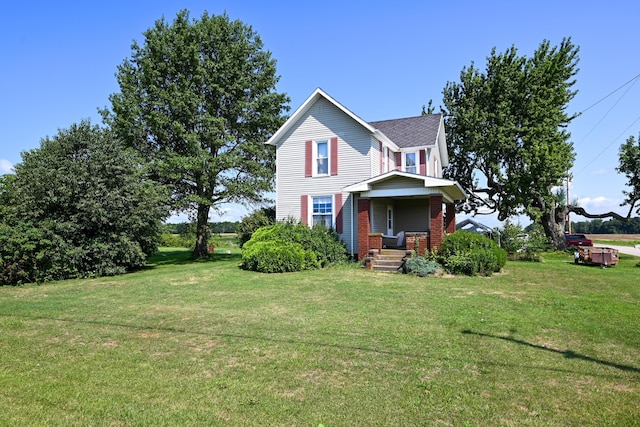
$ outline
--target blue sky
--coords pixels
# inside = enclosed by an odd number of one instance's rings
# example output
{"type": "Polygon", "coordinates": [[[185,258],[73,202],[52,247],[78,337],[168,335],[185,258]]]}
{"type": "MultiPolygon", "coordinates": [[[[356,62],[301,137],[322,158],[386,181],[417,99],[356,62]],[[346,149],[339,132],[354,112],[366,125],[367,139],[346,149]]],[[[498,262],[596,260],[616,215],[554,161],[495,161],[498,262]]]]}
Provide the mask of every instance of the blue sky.
{"type": "MultiPolygon", "coordinates": [[[[500,52],[515,44],[521,55],[530,56],[544,38],[556,45],[569,35],[581,51],[576,88],[579,92],[568,108],[570,112],[581,112],[640,74],[640,33],[637,28],[640,3],[633,1],[461,1],[368,1],[354,5],[347,1],[300,2],[232,1],[136,1],[82,2],[64,1],[50,2],[25,0],[4,5],[0,18],[1,61],[0,66],[0,173],[9,173],[12,165],[20,161],[20,152],[39,147],[40,140],[87,118],[99,124],[98,108],[108,106],[108,95],[119,90],[115,79],[116,67],[131,54],[131,40],[142,41],[142,33],[163,16],[171,21],[180,9],[189,9],[192,18],[199,18],[205,9],[211,14],[225,13],[253,27],[278,62],[279,90],[290,95],[292,112],[319,86],[356,114],[368,121],[415,116],[431,98],[437,108],[441,103],[442,89],[448,81],[458,81],[461,69],[473,62],[482,68],[493,46],[500,52]]],[[[636,79],[579,116],[570,126],[577,156],[571,193],[588,210],[598,212],[613,210],[626,214],[626,208],[619,207],[626,179],[615,172],[619,146],[630,136],[640,134],[640,79],[636,79]]],[[[213,221],[237,220],[247,212],[238,206],[227,206],[225,211],[211,216],[213,221]]]]}

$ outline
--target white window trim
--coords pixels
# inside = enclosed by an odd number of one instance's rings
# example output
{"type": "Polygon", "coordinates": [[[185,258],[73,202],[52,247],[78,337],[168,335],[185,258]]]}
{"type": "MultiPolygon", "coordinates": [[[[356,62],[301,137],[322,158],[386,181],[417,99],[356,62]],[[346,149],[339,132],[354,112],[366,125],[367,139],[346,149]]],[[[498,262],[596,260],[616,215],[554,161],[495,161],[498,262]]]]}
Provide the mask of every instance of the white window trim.
{"type": "Polygon", "coordinates": [[[312,177],[326,177],[331,176],[331,142],[330,138],[324,139],[313,140],[312,149],[312,177]],[[318,143],[327,143],[327,174],[318,174],[318,143]]]}
{"type": "Polygon", "coordinates": [[[308,215],[307,222],[311,228],[314,226],[314,199],[319,198],[330,198],[331,202],[331,220],[330,227],[334,229],[336,228],[336,216],[335,199],[335,195],[320,194],[316,195],[308,195],[308,206],[310,207],[308,210],[308,215]]]}
{"type": "Polygon", "coordinates": [[[388,147],[384,146],[383,145],[381,154],[382,156],[382,169],[381,173],[385,173],[389,171],[389,162],[388,155],[389,151],[388,147]]]}

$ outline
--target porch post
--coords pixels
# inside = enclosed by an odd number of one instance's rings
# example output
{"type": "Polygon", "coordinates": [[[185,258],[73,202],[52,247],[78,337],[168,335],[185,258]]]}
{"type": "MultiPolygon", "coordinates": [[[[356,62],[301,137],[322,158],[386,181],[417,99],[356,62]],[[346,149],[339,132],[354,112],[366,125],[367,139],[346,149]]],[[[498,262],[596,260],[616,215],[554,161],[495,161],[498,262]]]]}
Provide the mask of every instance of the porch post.
{"type": "Polygon", "coordinates": [[[456,230],[455,203],[446,203],[445,220],[445,232],[448,234],[454,233],[456,230]]]}
{"type": "Polygon", "coordinates": [[[442,210],[443,200],[442,195],[435,195],[430,197],[430,243],[429,245],[430,249],[439,248],[442,243],[444,231],[443,216],[443,208],[442,210]]]}
{"type": "Polygon", "coordinates": [[[358,199],[358,260],[363,260],[368,254],[369,247],[368,246],[369,235],[371,231],[369,212],[370,208],[370,199],[362,199],[358,199]]]}

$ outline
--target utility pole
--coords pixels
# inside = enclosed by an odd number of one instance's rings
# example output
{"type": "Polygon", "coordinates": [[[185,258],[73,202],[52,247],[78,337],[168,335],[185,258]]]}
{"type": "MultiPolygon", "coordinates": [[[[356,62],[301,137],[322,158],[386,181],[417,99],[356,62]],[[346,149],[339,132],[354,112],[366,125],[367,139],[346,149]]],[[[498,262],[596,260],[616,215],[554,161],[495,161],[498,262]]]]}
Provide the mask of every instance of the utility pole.
{"type": "MultiPolygon", "coordinates": [[[[570,182],[573,176],[569,173],[567,176],[566,181],[566,195],[567,199],[566,204],[567,208],[570,204],[570,182]]],[[[573,233],[572,232],[571,227],[570,211],[567,211],[567,216],[566,221],[568,225],[567,228],[569,234],[573,233]]]]}

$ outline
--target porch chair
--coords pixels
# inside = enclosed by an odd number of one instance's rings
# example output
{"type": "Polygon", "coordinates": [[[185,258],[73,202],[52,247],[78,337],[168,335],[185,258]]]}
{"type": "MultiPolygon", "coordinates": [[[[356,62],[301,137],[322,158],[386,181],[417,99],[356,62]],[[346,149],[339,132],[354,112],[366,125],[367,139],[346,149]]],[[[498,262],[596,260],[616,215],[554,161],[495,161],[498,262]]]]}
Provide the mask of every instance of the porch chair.
{"type": "Polygon", "coordinates": [[[395,236],[391,235],[382,235],[382,248],[389,249],[401,249],[405,248],[405,232],[400,230],[395,236]]]}

